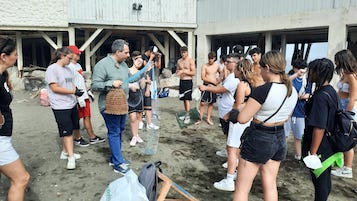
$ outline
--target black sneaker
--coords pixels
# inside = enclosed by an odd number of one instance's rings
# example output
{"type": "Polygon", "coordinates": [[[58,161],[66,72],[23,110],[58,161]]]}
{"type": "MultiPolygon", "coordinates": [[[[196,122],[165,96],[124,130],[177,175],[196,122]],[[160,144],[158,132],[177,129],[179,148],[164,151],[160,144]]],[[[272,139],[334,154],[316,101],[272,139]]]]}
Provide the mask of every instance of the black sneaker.
{"type": "Polygon", "coordinates": [[[107,140],[104,138],[100,138],[102,137],[95,136],[95,138],[89,140],[91,141],[88,143],[92,144],[96,144],[101,142],[105,142],[107,140]]]}
{"type": "Polygon", "coordinates": [[[114,166],[113,167],[114,172],[119,173],[123,175],[124,175],[131,169],[126,165],[128,164],[123,164],[122,162],[122,164],[114,166]]]}
{"type": "Polygon", "coordinates": [[[74,139],[74,144],[81,147],[85,147],[89,146],[89,142],[88,144],[82,137],[79,139],[74,139]]]}

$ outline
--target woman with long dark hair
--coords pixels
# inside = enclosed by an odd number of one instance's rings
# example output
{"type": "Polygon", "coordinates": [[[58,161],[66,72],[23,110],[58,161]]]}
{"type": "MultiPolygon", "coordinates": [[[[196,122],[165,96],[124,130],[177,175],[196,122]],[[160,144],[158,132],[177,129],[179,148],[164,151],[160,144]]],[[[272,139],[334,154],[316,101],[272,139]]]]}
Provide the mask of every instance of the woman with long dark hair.
{"type": "Polygon", "coordinates": [[[9,74],[7,71],[8,68],[13,67],[17,59],[17,55],[16,46],[15,42],[9,38],[0,38],[0,172],[9,178],[11,186],[9,188],[7,200],[12,201],[20,201],[24,200],[24,195],[25,189],[29,181],[30,177],[18,155],[12,145],[11,139],[13,128],[13,119],[12,112],[10,108],[10,104],[13,98],[11,92],[12,86],[9,79],[9,74]]]}
{"type": "MultiPolygon", "coordinates": [[[[352,113],[355,118],[355,112],[354,108],[357,98],[357,62],[351,51],[347,49],[339,51],[335,55],[335,62],[336,66],[335,70],[337,74],[341,77],[337,85],[338,90],[338,94],[339,100],[343,109],[352,113]]],[[[330,173],[338,177],[353,178],[352,170],[352,166],[354,157],[354,149],[352,148],[351,150],[344,152],[344,167],[333,170],[330,173]]]]}

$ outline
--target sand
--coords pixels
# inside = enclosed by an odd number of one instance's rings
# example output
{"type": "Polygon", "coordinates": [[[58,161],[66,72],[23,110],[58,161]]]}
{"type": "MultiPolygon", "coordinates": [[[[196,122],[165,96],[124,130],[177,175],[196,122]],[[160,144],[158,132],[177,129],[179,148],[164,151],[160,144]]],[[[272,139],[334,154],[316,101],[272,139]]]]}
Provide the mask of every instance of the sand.
{"type": "MultiPolygon", "coordinates": [[[[14,91],[14,100],[11,106],[14,114],[14,122],[13,143],[31,176],[30,184],[27,191],[25,201],[55,201],[59,200],[88,201],[95,201],[99,200],[108,184],[121,176],[113,172],[112,168],[108,166],[109,151],[107,142],[89,146],[85,148],[75,146],[75,151],[81,154],[82,158],[77,161],[77,169],[70,171],[66,169],[66,161],[59,159],[61,148],[56,125],[51,108],[43,107],[38,104],[38,97],[34,99],[29,98],[34,94],[27,91],[14,91]]],[[[193,125],[188,128],[180,129],[175,119],[175,112],[183,109],[183,104],[176,98],[159,99],[159,111],[160,119],[159,142],[156,154],[152,155],[144,155],[145,143],[133,147],[129,147],[130,131],[128,125],[123,135],[123,153],[126,159],[131,160],[131,167],[138,175],[142,166],[145,162],[161,160],[164,173],[198,199],[206,201],[219,201],[232,200],[232,192],[226,192],[217,190],[213,187],[213,183],[222,179],[226,174],[225,170],[221,165],[226,160],[214,154],[216,151],[225,147],[225,139],[218,125],[217,109],[215,107],[213,119],[216,125],[210,126],[204,122],[200,126],[193,125]]],[[[279,200],[291,201],[313,200],[313,188],[307,169],[299,162],[293,159],[293,152],[292,137],[288,138],[289,148],[286,160],[282,162],[279,172],[278,181],[279,200]]],[[[356,179],[344,179],[333,177],[331,194],[329,200],[333,201],[348,200],[354,200],[357,196],[350,188],[357,187],[356,179]]],[[[95,101],[92,105],[92,121],[95,132],[98,136],[106,137],[106,130],[103,119],[99,114],[95,101]]],[[[263,199],[260,177],[258,176],[254,181],[249,200],[255,201],[263,199]]],[[[5,201],[9,182],[3,174],[0,179],[0,201],[5,201]]],[[[148,131],[142,130],[140,134],[144,141],[148,141],[148,131]]],[[[83,136],[88,139],[86,132],[81,130],[83,136]]],[[[173,193],[170,193],[170,197],[180,197],[173,193]]],[[[357,177],[357,169],[355,165],[354,174],[357,177]]]]}

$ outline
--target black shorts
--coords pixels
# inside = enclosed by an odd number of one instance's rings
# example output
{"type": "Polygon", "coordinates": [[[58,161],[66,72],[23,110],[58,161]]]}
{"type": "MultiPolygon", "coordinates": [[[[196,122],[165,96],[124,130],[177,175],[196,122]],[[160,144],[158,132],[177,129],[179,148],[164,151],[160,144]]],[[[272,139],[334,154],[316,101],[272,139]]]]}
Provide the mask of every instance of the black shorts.
{"type": "Polygon", "coordinates": [[[266,127],[261,125],[252,123],[250,126],[245,129],[242,135],[241,140],[241,157],[246,160],[250,162],[261,164],[265,164],[270,159],[277,161],[281,161],[285,159],[287,150],[285,137],[284,130],[283,126],[275,127],[266,127]]]}
{"type": "MultiPolygon", "coordinates": [[[[217,95],[215,93],[206,91],[202,91],[201,94],[201,102],[210,103],[215,103],[217,98],[217,95]]],[[[204,83],[205,86],[209,85],[210,83],[204,83]]],[[[210,84],[212,85],[216,86],[215,84],[210,84]]]]}
{"type": "Polygon", "coordinates": [[[221,118],[219,118],[221,126],[223,133],[223,134],[228,136],[229,126],[229,121],[227,121],[221,118]]]}
{"type": "Polygon", "coordinates": [[[192,100],[192,90],[193,84],[192,80],[180,80],[179,87],[179,100],[192,100]]]}
{"type": "Polygon", "coordinates": [[[152,110],[151,96],[144,96],[144,110],[152,110]]]}
{"type": "Polygon", "coordinates": [[[56,120],[59,132],[59,136],[61,137],[68,136],[72,135],[73,131],[80,128],[79,123],[79,119],[78,115],[77,106],[73,107],[75,108],[70,109],[58,110],[52,109],[56,120]]]}
{"type": "Polygon", "coordinates": [[[137,112],[142,112],[143,110],[143,96],[141,90],[139,90],[135,92],[129,91],[128,108],[128,113],[137,112]]]}

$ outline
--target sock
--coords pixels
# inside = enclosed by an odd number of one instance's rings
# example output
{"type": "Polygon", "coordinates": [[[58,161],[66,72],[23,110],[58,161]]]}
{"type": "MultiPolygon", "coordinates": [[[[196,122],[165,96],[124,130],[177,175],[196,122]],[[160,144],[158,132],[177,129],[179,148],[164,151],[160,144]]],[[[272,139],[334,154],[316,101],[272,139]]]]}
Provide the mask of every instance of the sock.
{"type": "Polygon", "coordinates": [[[227,180],[232,181],[234,180],[234,174],[231,174],[227,173],[227,180]]]}

